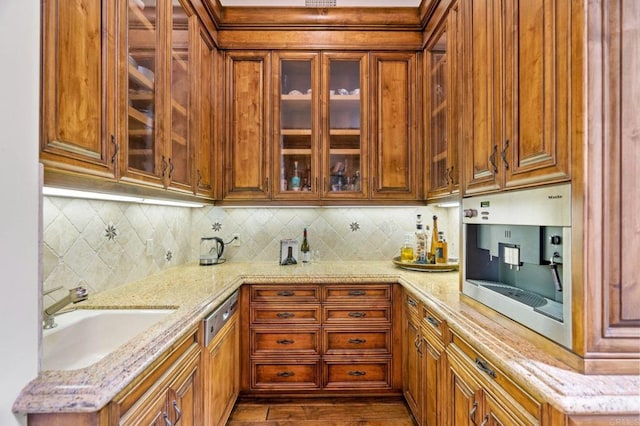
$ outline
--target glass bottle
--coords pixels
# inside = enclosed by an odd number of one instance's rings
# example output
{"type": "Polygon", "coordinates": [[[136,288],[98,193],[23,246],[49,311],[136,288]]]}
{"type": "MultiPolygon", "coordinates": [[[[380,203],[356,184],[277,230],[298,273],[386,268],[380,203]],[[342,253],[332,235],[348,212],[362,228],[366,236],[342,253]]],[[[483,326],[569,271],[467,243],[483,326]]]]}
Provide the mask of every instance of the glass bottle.
{"type": "Polygon", "coordinates": [[[431,244],[428,256],[428,262],[433,264],[435,261],[436,250],[438,235],[437,219],[438,219],[436,215],[434,215],[433,218],[433,228],[432,233],[431,244]]]}
{"type": "Polygon", "coordinates": [[[283,262],[280,264],[284,265],[288,265],[297,264],[297,262],[293,256],[293,247],[289,246],[287,249],[287,256],[283,262]]]}
{"type": "Polygon", "coordinates": [[[448,255],[448,250],[447,243],[444,236],[444,232],[440,231],[437,236],[438,241],[436,245],[436,250],[435,259],[436,263],[447,263],[448,255]]]}
{"type": "Polygon", "coordinates": [[[291,190],[295,191],[299,191],[300,189],[301,180],[299,175],[298,168],[298,161],[294,161],[294,168],[293,175],[291,178],[291,190]]]}
{"type": "Polygon", "coordinates": [[[427,236],[423,227],[421,214],[418,214],[417,216],[415,236],[416,244],[416,250],[415,254],[416,262],[426,264],[427,262],[427,236]]]}
{"type": "Polygon", "coordinates": [[[303,240],[301,246],[301,259],[303,263],[307,263],[310,262],[310,247],[308,242],[307,233],[307,228],[304,228],[303,235],[303,240]]]}
{"type": "Polygon", "coordinates": [[[414,251],[410,233],[407,233],[405,239],[405,241],[400,251],[400,262],[414,262],[414,251]]]}

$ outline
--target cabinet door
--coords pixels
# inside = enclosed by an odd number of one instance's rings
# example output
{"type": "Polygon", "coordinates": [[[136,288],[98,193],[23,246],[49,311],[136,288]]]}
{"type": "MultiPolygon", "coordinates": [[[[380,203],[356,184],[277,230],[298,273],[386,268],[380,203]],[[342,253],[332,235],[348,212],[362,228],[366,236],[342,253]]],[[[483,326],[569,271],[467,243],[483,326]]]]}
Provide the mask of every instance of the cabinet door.
{"type": "Polygon", "coordinates": [[[504,1],[505,36],[504,43],[506,53],[505,70],[506,99],[505,124],[506,134],[504,138],[500,162],[506,173],[505,187],[520,186],[539,182],[568,180],[570,176],[570,148],[572,139],[571,128],[571,93],[574,75],[570,70],[572,62],[572,15],[580,11],[572,11],[572,2],[553,2],[541,0],[504,1]]]}
{"type": "Polygon", "coordinates": [[[192,137],[192,142],[194,146],[195,170],[195,194],[208,198],[215,198],[214,187],[214,171],[213,162],[220,159],[215,156],[215,139],[214,114],[219,113],[214,104],[215,95],[214,90],[216,78],[216,49],[210,37],[203,26],[199,26],[195,52],[196,57],[195,66],[199,71],[199,78],[193,79],[192,84],[192,95],[197,107],[190,112],[194,115],[193,129],[195,133],[192,137]]]}
{"type": "Polygon", "coordinates": [[[417,131],[416,114],[417,105],[416,96],[417,74],[417,62],[415,53],[374,53],[372,57],[372,107],[371,122],[372,160],[371,172],[373,181],[371,199],[415,200],[418,196],[417,184],[422,178],[421,170],[417,166],[420,156],[416,148],[416,135],[417,131]]]}
{"type": "Polygon", "coordinates": [[[417,321],[410,316],[406,316],[404,320],[403,345],[403,358],[402,362],[403,368],[403,392],[408,405],[418,424],[422,424],[422,412],[421,408],[422,388],[422,383],[420,379],[422,371],[422,358],[420,346],[422,343],[419,325],[417,321]]]}
{"type": "Polygon", "coordinates": [[[205,354],[207,358],[205,373],[205,424],[214,426],[226,424],[227,419],[232,409],[239,392],[239,377],[240,372],[239,357],[239,327],[236,314],[220,332],[213,341],[205,354]]]}
{"type": "Polygon", "coordinates": [[[166,51],[168,72],[166,84],[168,89],[165,95],[164,112],[168,118],[165,124],[168,129],[165,134],[166,152],[161,160],[162,164],[167,163],[167,169],[162,174],[166,186],[186,192],[193,192],[192,157],[192,145],[194,137],[190,124],[193,117],[191,81],[195,79],[194,54],[191,41],[197,39],[197,18],[191,7],[184,0],[170,1],[167,35],[168,46],[166,51]]]}
{"type": "Polygon", "coordinates": [[[149,396],[145,395],[137,402],[135,406],[119,419],[118,425],[123,426],[166,426],[169,419],[169,414],[167,411],[167,395],[166,390],[158,393],[154,393],[149,396]]]}
{"type": "Polygon", "coordinates": [[[368,79],[368,55],[364,53],[345,53],[323,52],[322,57],[322,111],[321,115],[323,156],[322,163],[322,197],[329,199],[355,199],[366,198],[368,194],[368,178],[369,174],[367,149],[368,97],[367,85],[368,79]]]}
{"type": "Polygon", "coordinates": [[[424,334],[421,336],[422,342],[420,348],[422,359],[422,389],[421,400],[423,423],[427,425],[436,425],[443,424],[442,407],[441,403],[444,390],[442,383],[442,379],[444,372],[444,355],[443,348],[438,345],[432,344],[424,334]]]}
{"type": "Polygon", "coordinates": [[[444,406],[448,408],[447,413],[448,420],[447,424],[460,425],[477,425],[481,423],[483,410],[482,401],[482,393],[480,385],[475,381],[467,371],[459,367],[459,363],[447,356],[447,363],[448,367],[446,371],[447,381],[446,385],[447,389],[444,406]]]}
{"type": "Polygon", "coordinates": [[[486,191],[497,190],[500,186],[499,164],[503,138],[501,123],[502,118],[503,100],[502,71],[501,73],[502,52],[500,48],[501,34],[501,0],[488,0],[486,1],[463,1],[461,10],[464,28],[463,55],[463,80],[465,84],[463,95],[464,133],[464,152],[463,177],[464,193],[469,194],[486,191]]]}
{"type": "Polygon", "coordinates": [[[171,424],[185,426],[198,426],[203,424],[202,419],[203,414],[202,407],[202,393],[200,373],[200,354],[198,351],[196,356],[191,357],[180,366],[180,372],[174,381],[169,385],[167,405],[167,410],[171,424]]]}
{"type": "Polygon", "coordinates": [[[460,170],[458,156],[462,128],[459,116],[460,100],[460,88],[462,84],[462,73],[459,55],[461,48],[459,44],[460,16],[458,4],[456,2],[449,10],[446,19],[429,44],[425,52],[425,114],[428,172],[426,176],[427,199],[434,199],[446,196],[458,190],[460,170]]]}
{"type": "Polygon", "coordinates": [[[270,195],[269,169],[270,149],[270,103],[269,99],[270,87],[270,52],[232,51],[226,53],[225,65],[226,83],[226,135],[224,155],[224,199],[243,200],[268,199],[270,195]]]}
{"type": "Polygon", "coordinates": [[[274,198],[299,200],[318,199],[320,153],[319,148],[320,76],[319,53],[299,53],[279,52],[274,55],[274,98],[274,158],[272,174],[276,179],[274,183],[274,198]]]}
{"type": "Polygon", "coordinates": [[[159,187],[163,185],[162,174],[166,174],[168,163],[161,160],[164,153],[161,140],[165,137],[161,124],[163,103],[162,80],[166,74],[162,66],[161,53],[164,37],[162,20],[167,18],[162,6],[167,3],[150,0],[140,7],[138,2],[119,2],[120,12],[118,17],[121,27],[119,49],[119,69],[121,70],[119,100],[120,121],[118,127],[120,134],[119,140],[123,141],[122,152],[122,179],[126,181],[142,181],[159,187]]]}
{"type": "Polygon", "coordinates": [[[111,59],[108,43],[108,19],[113,19],[112,2],[89,0],[78,0],[68,1],[53,0],[43,2],[42,27],[43,34],[42,51],[42,119],[40,159],[47,167],[78,171],[113,179],[115,172],[115,145],[117,141],[112,135],[109,124],[113,118],[113,112],[107,99],[108,90],[112,88],[111,59]]]}

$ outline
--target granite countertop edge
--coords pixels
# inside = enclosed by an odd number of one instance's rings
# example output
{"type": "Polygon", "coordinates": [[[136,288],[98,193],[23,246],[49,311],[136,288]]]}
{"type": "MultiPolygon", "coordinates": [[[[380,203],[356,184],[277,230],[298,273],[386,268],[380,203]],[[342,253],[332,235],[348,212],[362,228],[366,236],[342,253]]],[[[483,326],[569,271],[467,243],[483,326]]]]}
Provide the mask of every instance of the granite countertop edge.
{"type": "Polygon", "coordinates": [[[150,277],[90,297],[83,309],[176,308],[174,312],[97,363],[84,369],[68,371],[43,371],[23,389],[14,404],[13,411],[19,413],[98,412],[184,334],[198,325],[205,316],[243,284],[332,283],[397,282],[420,298],[431,309],[447,321],[448,326],[470,342],[491,362],[520,383],[527,383],[527,391],[539,400],[549,403],[564,413],[585,415],[602,414],[640,414],[640,376],[583,375],[497,324],[459,300],[459,276],[457,272],[433,273],[406,271],[382,261],[355,261],[351,262],[324,262],[317,264],[284,267],[269,263],[228,263],[212,267],[201,267],[195,264],[177,266],[150,277]]]}

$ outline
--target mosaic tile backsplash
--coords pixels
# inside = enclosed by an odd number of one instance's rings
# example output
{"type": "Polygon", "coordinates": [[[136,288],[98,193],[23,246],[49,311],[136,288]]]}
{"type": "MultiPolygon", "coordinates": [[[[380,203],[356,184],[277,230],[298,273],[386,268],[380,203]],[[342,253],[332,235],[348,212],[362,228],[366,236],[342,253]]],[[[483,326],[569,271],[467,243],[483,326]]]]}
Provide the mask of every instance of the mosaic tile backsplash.
{"type": "Polygon", "coordinates": [[[416,214],[422,214],[426,225],[431,226],[433,213],[438,215],[438,230],[444,231],[449,245],[449,257],[457,257],[459,237],[458,208],[443,209],[432,207],[347,208],[226,208],[210,206],[197,209],[54,197],[43,197],[43,245],[42,249],[44,292],[60,286],[65,288],[48,294],[45,305],[66,294],[66,289],[81,285],[86,286],[91,294],[137,280],[177,265],[198,261],[200,237],[217,236],[228,242],[234,234],[240,235],[240,247],[226,244],[223,256],[228,261],[278,261],[281,239],[296,238],[301,239],[304,226],[308,228],[308,236],[314,261],[345,260],[388,260],[397,255],[406,233],[414,231],[416,214]]]}

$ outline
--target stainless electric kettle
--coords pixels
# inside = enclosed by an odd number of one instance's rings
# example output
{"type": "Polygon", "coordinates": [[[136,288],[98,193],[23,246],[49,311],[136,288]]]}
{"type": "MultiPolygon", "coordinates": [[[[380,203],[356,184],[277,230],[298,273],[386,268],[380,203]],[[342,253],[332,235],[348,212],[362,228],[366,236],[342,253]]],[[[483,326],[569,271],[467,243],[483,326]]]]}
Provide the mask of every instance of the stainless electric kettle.
{"type": "Polygon", "coordinates": [[[225,262],[223,258],[222,260],[222,255],[224,251],[224,243],[222,239],[218,237],[202,237],[200,245],[200,265],[212,265],[225,262]]]}

